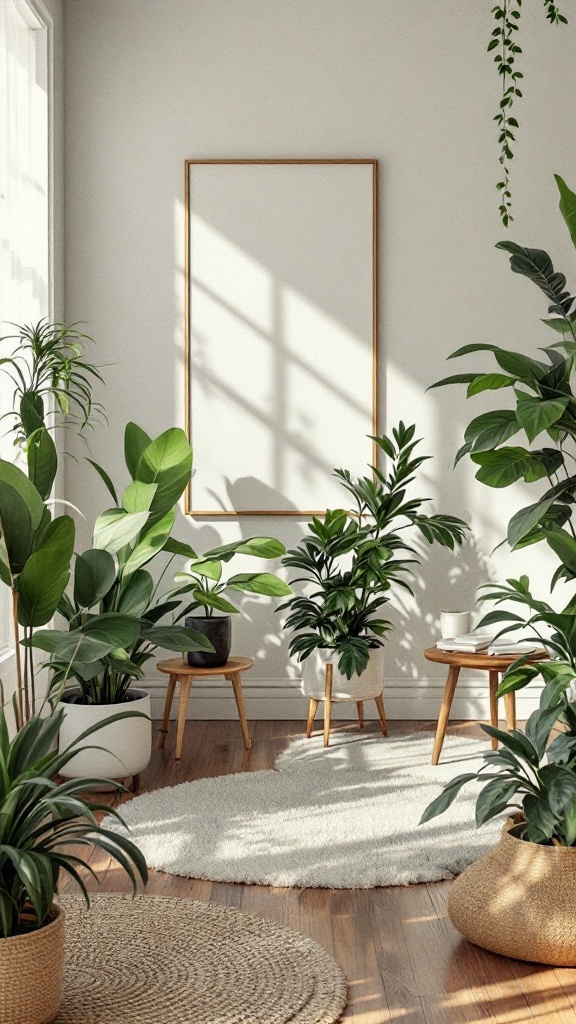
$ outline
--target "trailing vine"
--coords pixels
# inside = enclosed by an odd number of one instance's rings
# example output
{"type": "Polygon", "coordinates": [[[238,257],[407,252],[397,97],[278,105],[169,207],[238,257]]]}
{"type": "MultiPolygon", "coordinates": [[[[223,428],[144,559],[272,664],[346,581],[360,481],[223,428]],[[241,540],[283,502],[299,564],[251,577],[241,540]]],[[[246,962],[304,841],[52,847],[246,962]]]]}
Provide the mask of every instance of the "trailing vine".
{"type": "MultiPolygon", "coordinates": [[[[519,84],[523,77],[517,66],[517,58],[523,51],[517,41],[517,35],[521,14],[522,0],[501,0],[492,10],[496,24],[487,48],[489,52],[498,48],[494,61],[498,67],[498,72],[502,79],[502,94],[497,115],[493,118],[498,127],[500,152],[501,177],[496,186],[500,194],[499,211],[503,225],[507,227],[514,220],[511,212],[512,200],[510,188],[510,162],[514,157],[513,147],[516,137],[513,130],[519,127],[518,122],[512,114],[512,110],[515,100],[523,96],[519,84]]],[[[546,19],[552,24],[568,24],[567,19],[560,11],[554,0],[543,0],[546,19]]]]}

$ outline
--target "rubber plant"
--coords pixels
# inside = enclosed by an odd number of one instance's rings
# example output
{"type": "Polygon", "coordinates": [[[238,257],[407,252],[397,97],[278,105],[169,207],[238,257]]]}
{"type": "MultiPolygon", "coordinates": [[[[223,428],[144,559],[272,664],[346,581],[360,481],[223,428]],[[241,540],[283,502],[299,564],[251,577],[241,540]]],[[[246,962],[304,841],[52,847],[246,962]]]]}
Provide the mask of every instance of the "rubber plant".
{"type": "MultiPolygon", "coordinates": [[[[58,754],[53,746],[61,725],[63,713],[59,711],[47,718],[31,717],[10,740],[2,698],[0,698],[0,940],[41,928],[50,920],[61,870],[68,873],[79,885],[89,907],[90,901],[82,873],[97,877],[88,862],[88,854],[95,847],[103,850],[126,870],[135,893],[139,877],[145,885],[147,878],[146,863],[140,851],[128,838],[101,826],[95,815],[103,810],[122,821],[114,808],[85,799],[84,794],[104,782],[122,790],[116,783],[100,779],[74,779],[59,785],[54,779],[57,774],[76,753],[74,746],[58,754]]],[[[85,742],[100,726],[88,730],[78,739],[85,742]]],[[[125,712],[109,719],[108,723],[131,715],[125,712]]]]}
{"type": "Polygon", "coordinates": [[[389,603],[397,586],[412,591],[405,577],[410,574],[412,564],[418,564],[418,553],[404,531],[414,528],[429,544],[438,543],[452,550],[463,541],[467,526],[461,519],[445,514],[427,515],[419,511],[428,499],[407,497],[407,488],[414,481],[416,471],[430,456],[416,455],[415,427],[400,422],[390,435],[372,438],[389,460],[388,472],[373,467],[373,475],[354,480],[348,470],[334,471],[343,487],[354,499],[354,509],[327,510],[323,518],[313,517],[309,531],[298,545],[282,559],[283,564],[300,573],[291,583],[305,583],[311,592],[294,595],[277,610],[290,610],[285,625],[295,632],[290,641],[290,650],[302,662],[320,647],[337,652],[339,669],[349,679],[365,670],[372,649],[383,646],[384,639],[393,627],[392,622],[381,615],[381,608],[389,603]]]}
{"type": "Polygon", "coordinates": [[[175,508],[190,479],[193,453],[183,430],[171,427],[154,440],[139,426],[130,422],[125,429],[124,442],[125,461],[131,480],[120,496],[105,469],[95,464],[115,504],[97,517],[94,528],[92,548],[75,556],[72,593],[61,592],[57,607],[68,623],[68,629],[37,630],[25,644],[50,654],[51,700],[56,704],[66,687],[72,683],[80,688],[81,702],[102,705],[123,703],[132,680],[142,678],[143,668],[158,646],[174,651],[212,650],[210,643],[199,632],[178,624],[176,614],[181,601],[158,594],[160,584],[145,567],[164,552],[173,557],[188,550],[187,546],[171,537],[176,515],[175,508]],[[171,614],[173,620],[166,623],[160,621],[171,614]]]}

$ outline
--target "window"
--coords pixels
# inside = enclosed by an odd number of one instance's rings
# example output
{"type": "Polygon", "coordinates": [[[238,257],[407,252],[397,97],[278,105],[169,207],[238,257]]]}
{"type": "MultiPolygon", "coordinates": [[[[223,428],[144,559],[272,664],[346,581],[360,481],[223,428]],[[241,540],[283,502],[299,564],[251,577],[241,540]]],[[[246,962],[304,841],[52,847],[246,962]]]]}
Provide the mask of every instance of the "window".
{"type": "MultiPolygon", "coordinates": [[[[0,331],[2,335],[12,333],[9,323],[30,323],[52,314],[51,280],[50,123],[50,20],[38,0],[0,0],[0,331]]],[[[3,587],[0,596],[0,650],[5,646],[9,636],[7,591],[3,587]]],[[[9,380],[3,374],[0,378],[0,415],[13,406],[9,380]]],[[[12,459],[14,451],[11,436],[0,438],[0,456],[12,459]]],[[[0,420],[0,435],[4,435],[11,421],[0,420]]]]}

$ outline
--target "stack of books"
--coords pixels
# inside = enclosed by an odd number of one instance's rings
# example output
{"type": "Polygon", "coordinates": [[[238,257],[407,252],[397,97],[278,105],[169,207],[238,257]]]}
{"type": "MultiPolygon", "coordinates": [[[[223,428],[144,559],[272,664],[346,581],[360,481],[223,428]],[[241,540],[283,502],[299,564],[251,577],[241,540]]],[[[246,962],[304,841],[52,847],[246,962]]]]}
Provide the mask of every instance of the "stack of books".
{"type": "Polygon", "coordinates": [[[437,640],[436,647],[440,650],[451,652],[474,653],[485,652],[493,642],[494,638],[494,634],[468,633],[456,637],[437,640]]]}
{"type": "Polygon", "coordinates": [[[485,652],[486,654],[498,656],[499,655],[515,655],[519,657],[526,654],[530,654],[543,649],[541,644],[535,643],[531,641],[507,641],[503,639],[495,641],[489,645],[485,652]]]}

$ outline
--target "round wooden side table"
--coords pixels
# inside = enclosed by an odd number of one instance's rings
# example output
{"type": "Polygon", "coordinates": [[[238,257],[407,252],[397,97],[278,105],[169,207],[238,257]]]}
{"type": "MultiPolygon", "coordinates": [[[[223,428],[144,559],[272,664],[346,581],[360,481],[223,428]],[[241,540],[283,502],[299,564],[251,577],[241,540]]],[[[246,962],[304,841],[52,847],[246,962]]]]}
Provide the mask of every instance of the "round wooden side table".
{"type": "Polygon", "coordinates": [[[172,659],[160,662],[156,665],[160,671],[169,676],[163,720],[158,746],[162,749],[168,729],[170,714],[176,683],[180,683],[175,755],[176,760],[180,759],[181,755],[189,696],[194,679],[202,677],[224,676],[232,685],[238,711],[245,748],[249,750],[252,746],[246,719],[241,680],[241,673],[253,667],[253,659],[231,656],[225,665],[209,668],[194,667],[179,659],[172,659]]]}
{"type": "MultiPolygon", "coordinates": [[[[428,661],[448,665],[448,674],[438,720],[434,747],[431,763],[437,765],[440,757],[451,707],[460,671],[463,668],[488,671],[489,684],[490,716],[492,726],[498,728],[498,703],[497,692],[500,677],[517,659],[518,655],[490,655],[483,653],[471,653],[443,651],[435,647],[425,649],[424,654],[428,661]]],[[[504,695],[506,720],[508,729],[516,728],[516,715],[515,692],[504,695]]],[[[529,661],[534,662],[548,660],[548,653],[543,649],[535,652],[529,661]]],[[[492,748],[496,749],[498,745],[496,740],[492,739],[492,748]]]]}

